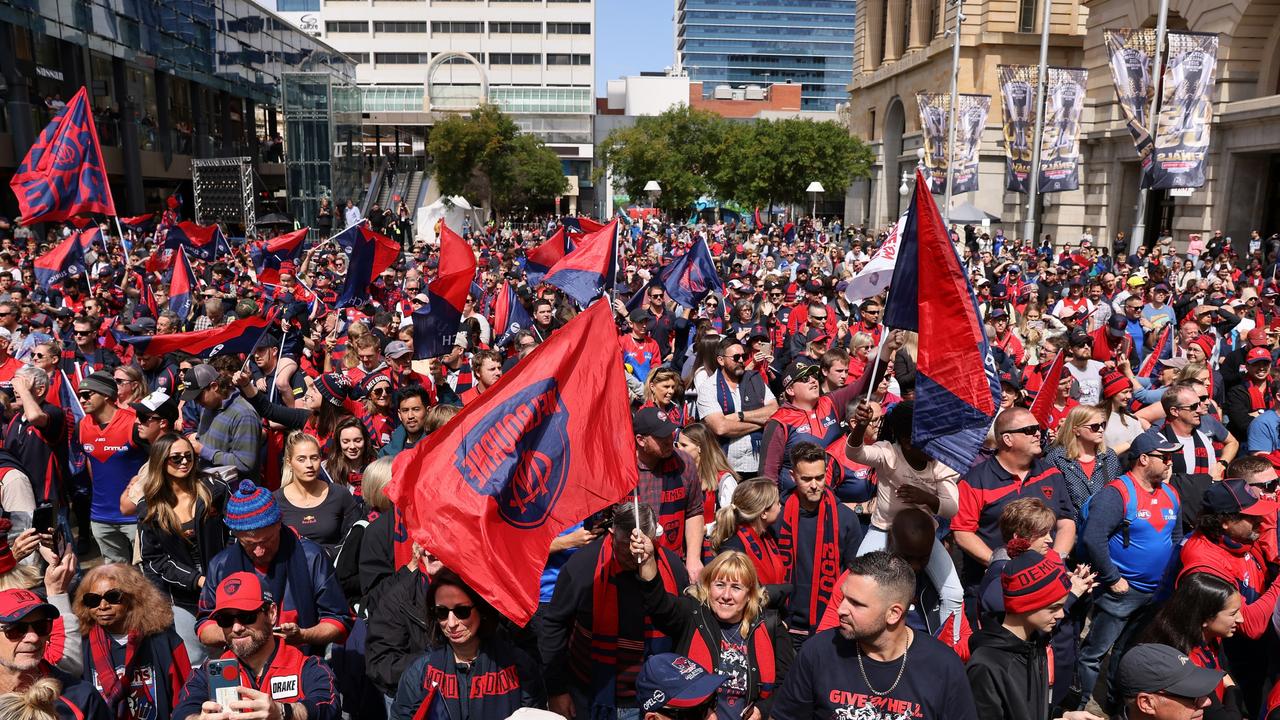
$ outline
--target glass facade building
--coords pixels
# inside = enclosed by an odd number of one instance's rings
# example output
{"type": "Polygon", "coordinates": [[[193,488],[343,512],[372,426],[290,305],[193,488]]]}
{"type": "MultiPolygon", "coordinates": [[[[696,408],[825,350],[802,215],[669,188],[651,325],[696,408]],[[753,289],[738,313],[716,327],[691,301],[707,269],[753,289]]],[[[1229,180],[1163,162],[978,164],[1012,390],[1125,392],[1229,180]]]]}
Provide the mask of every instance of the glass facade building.
{"type": "Polygon", "coordinates": [[[718,84],[736,87],[789,82],[802,84],[802,110],[834,111],[838,103],[847,101],[847,87],[852,78],[856,0],[679,0],[677,7],[677,52],[691,80],[703,82],[704,96],[712,97],[718,84]]]}
{"type": "MultiPolygon", "coordinates": [[[[0,168],[13,169],[55,111],[82,86],[88,88],[117,207],[124,214],[136,214],[158,207],[164,196],[190,182],[190,159],[251,156],[271,190],[272,179],[285,179],[279,145],[262,141],[285,137],[283,85],[285,72],[298,70],[320,74],[339,86],[354,85],[355,62],[249,0],[5,0],[0,8],[0,168]]],[[[3,210],[12,211],[12,198],[7,198],[3,210]]]]}

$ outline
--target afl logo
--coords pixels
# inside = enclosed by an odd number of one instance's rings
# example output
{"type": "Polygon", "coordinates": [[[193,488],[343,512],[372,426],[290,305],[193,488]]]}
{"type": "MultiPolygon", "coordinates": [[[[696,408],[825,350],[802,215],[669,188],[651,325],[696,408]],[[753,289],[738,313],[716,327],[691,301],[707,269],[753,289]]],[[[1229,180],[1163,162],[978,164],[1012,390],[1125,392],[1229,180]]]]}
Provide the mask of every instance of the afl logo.
{"type": "Polygon", "coordinates": [[[568,439],[568,412],[560,398],[555,380],[545,379],[525,387],[491,411],[466,433],[457,451],[457,465],[464,480],[478,493],[495,498],[499,517],[516,528],[531,529],[542,525],[564,488],[570,459],[568,439]]]}
{"type": "Polygon", "coordinates": [[[241,579],[237,578],[231,578],[224,583],[222,588],[226,596],[234,596],[241,589],[242,583],[241,579]]]}

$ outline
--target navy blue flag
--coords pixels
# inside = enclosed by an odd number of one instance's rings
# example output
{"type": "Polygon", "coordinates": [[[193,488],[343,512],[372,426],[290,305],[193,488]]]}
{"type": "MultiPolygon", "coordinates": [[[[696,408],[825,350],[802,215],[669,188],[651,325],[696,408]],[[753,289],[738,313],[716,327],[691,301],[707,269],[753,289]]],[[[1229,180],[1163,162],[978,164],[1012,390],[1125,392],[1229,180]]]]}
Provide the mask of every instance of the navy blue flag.
{"type": "Polygon", "coordinates": [[[428,304],[415,311],[412,316],[414,328],[414,352],[416,360],[444,355],[450,351],[461,323],[463,309],[475,275],[477,264],[475,256],[468,243],[443,223],[441,229],[440,257],[437,276],[427,287],[428,304]]]}
{"type": "Polygon", "coordinates": [[[662,269],[659,276],[664,288],[672,300],[684,307],[694,310],[707,294],[714,291],[723,296],[724,288],[705,240],[699,239],[691,247],[687,253],[662,269]]]}
{"type": "Polygon", "coordinates": [[[336,304],[338,308],[364,305],[370,298],[370,287],[380,274],[395,262],[400,252],[400,246],[394,241],[373,231],[365,224],[350,227],[334,239],[347,255],[348,267],[336,304]]]}
{"type": "Polygon", "coordinates": [[[40,134],[19,165],[9,183],[16,196],[22,224],[62,221],[78,214],[100,213],[107,215],[117,215],[114,204],[94,122],[91,104],[86,88],[82,86],[40,134]]]}
{"type": "Polygon", "coordinates": [[[71,233],[56,246],[42,255],[34,261],[34,269],[38,284],[46,290],[61,282],[71,275],[85,273],[85,261],[80,233],[71,233]]]}
{"type": "Polygon", "coordinates": [[[520,330],[531,328],[532,321],[516,293],[509,283],[504,282],[502,287],[497,294],[495,305],[494,322],[493,331],[496,338],[495,347],[505,347],[520,330]]]}

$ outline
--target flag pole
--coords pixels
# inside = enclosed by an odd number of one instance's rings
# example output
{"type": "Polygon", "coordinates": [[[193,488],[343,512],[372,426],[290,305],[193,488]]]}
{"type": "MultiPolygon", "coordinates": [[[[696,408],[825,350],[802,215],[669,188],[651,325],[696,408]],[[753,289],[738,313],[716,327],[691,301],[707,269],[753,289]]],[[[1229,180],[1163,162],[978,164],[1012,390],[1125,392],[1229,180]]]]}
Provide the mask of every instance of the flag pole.
{"type": "Polygon", "coordinates": [[[288,330],[286,326],[287,322],[284,318],[282,313],[281,322],[282,336],[276,361],[276,366],[273,372],[271,385],[268,389],[268,402],[274,402],[274,396],[276,389],[276,383],[278,379],[279,369],[279,363],[282,358],[288,330]]]}
{"type": "Polygon", "coordinates": [[[871,378],[868,385],[865,401],[869,403],[872,395],[878,384],[875,379],[875,375],[878,370],[880,362],[882,350],[891,331],[887,326],[882,326],[881,338],[877,346],[875,355],[871,369],[871,378]]]}
{"type": "Polygon", "coordinates": [[[958,91],[958,84],[961,47],[961,25],[965,18],[963,11],[963,0],[954,0],[955,15],[951,75],[947,160],[947,167],[945,181],[945,206],[943,210],[948,234],[952,231],[950,215],[952,202],[956,135],[957,135],[958,91]]]}

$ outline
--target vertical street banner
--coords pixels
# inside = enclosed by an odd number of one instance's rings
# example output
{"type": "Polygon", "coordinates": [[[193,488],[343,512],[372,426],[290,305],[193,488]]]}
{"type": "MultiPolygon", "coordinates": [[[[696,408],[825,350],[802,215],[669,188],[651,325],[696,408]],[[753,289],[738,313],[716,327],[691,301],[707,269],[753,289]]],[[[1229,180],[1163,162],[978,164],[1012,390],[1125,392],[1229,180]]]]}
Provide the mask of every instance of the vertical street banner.
{"type": "Polygon", "coordinates": [[[941,192],[945,187],[948,158],[947,147],[949,127],[949,95],[940,93],[917,92],[917,98],[921,122],[923,144],[925,151],[924,163],[926,167],[930,192],[941,192]]]}
{"type": "MultiPolygon", "coordinates": [[[[978,191],[979,148],[990,105],[990,96],[961,94],[958,98],[957,123],[954,153],[955,167],[951,169],[952,194],[978,191]]],[[[947,146],[950,129],[950,99],[948,94],[919,92],[917,98],[919,107],[930,191],[935,193],[944,191],[948,168],[947,146]]]]}
{"type": "Polygon", "coordinates": [[[1087,70],[1080,68],[1067,68],[1049,67],[1046,73],[1045,100],[1038,187],[1040,192],[1055,192],[1075,190],[1079,185],[1079,168],[1080,152],[1079,147],[1080,123],[1086,90],[1087,70]]]}
{"type": "Polygon", "coordinates": [[[998,70],[1003,112],[1002,130],[1004,139],[1006,160],[1006,190],[1026,194],[1029,190],[1029,176],[1033,154],[1032,146],[1036,113],[1036,87],[1038,83],[1038,67],[1023,65],[999,65],[998,70]]]}
{"type": "Polygon", "coordinates": [[[1152,80],[1156,45],[1155,31],[1147,29],[1118,29],[1105,31],[1104,38],[1109,55],[1109,64],[1118,99],[1142,166],[1141,187],[1150,187],[1150,173],[1153,145],[1148,128],[1148,115],[1155,88],[1152,80]]]}
{"type": "Polygon", "coordinates": [[[1161,100],[1154,143],[1154,159],[1150,168],[1151,188],[1162,189],[1202,187],[1205,181],[1204,161],[1208,151],[1218,40],[1217,34],[1170,32],[1168,36],[1168,56],[1164,66],[1161,91],[1161,100]]]}

